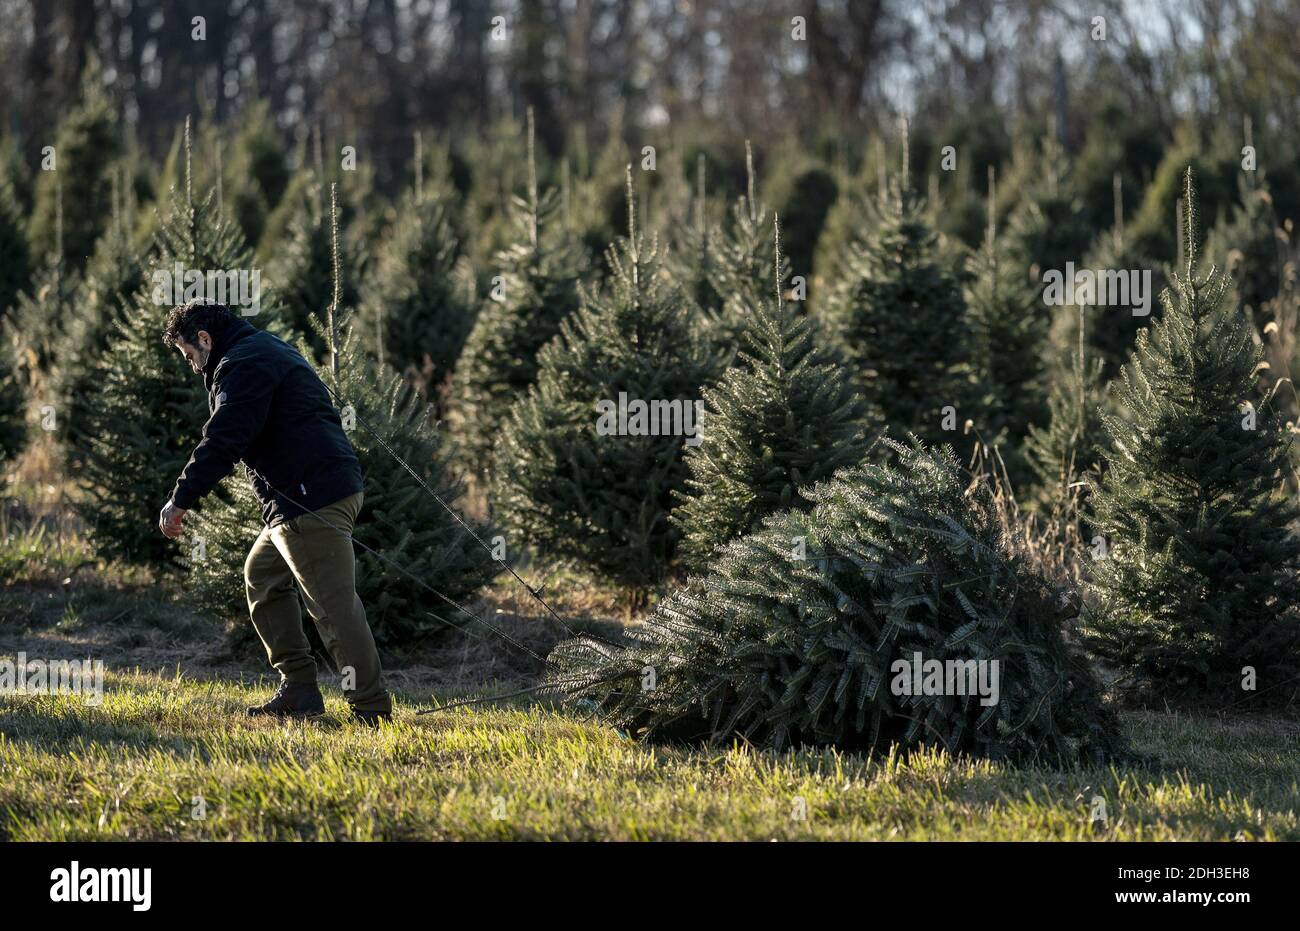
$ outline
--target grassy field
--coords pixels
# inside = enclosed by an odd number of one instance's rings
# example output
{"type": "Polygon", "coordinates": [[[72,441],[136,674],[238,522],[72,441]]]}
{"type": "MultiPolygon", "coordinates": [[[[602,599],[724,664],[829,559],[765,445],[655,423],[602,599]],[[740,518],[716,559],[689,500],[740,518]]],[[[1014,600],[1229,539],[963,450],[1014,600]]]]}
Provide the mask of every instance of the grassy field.
{"type": "MultiPolygon", "coordinates": [[[[194,617],[171,592],[111,567],[91,566],[75,525],[64,523],[56,502],[37,520],[42,492],[29,490],[5,525],[0,557],[0,657],[103,659],[107,670],[102,704],[88,705],[81,696],[0,696],[0,838],[15,840],[110,839],[947,839],[1300,840],[1300,720],[1290,717],[1201,717],[1145,711],[1122,715],[1127,735],[1145,762],[1128,768],[1046,769],[1013,767],[928,753],[907,758],[814,752],[773,755],[741,745],[718,751],[642,745],[575,710],[524,702],[466,707],[420,717],[415,710],[438,700],[511,688],[529,680],[528,662],[481,639],[456,642],[435,653],[385,657],[399,703],[396,724],[375,732],[350,724],[336,683],[325,681],[330,715],[313,723],[284,725],[245,719],[244,707],[264,700],[273,687],[263,660],[209,618],[194,617]],[[1096,797],[1104,798],[1106,821],[1092,822],[1096,797]]],[[[480,609],[544,650],[546,629],[504,586],[491,591],[480,609]]],[[[618,614],[586,593],[558,590],[565,616],[618,614]]]]}

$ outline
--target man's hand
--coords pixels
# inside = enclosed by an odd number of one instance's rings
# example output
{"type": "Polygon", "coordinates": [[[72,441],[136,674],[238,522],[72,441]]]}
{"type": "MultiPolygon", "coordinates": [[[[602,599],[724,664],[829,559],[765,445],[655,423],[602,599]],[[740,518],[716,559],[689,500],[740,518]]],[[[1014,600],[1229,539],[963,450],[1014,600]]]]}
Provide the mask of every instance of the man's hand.
{"type": "Polygon", "coordinates": [[[182,534],[182,521],[187,511],[176,506],[169,500],[160,512],[159,525],[161,531],[168,539],[177,539],[182,534]]]}

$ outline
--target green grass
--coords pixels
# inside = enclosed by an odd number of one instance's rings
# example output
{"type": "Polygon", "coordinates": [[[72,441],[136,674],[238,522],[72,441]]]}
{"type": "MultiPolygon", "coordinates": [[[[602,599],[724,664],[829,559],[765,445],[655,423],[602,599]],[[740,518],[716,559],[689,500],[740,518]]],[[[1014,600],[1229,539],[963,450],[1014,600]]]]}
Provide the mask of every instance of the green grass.
{"type": "MultiPolygon", "coordinates": [[[[525,703],[463,707],[424,717],[413,713],[431,700],[516,688],[529,679],[526,666],[485,639],[451,642],[426,653],[386,652],[388,680],[399,700],[396,724],[376,731],[350,724],[338,690],[325,681],[330,715],[314,723],[284,725],[245,718],[244,707],[265,700],[273,687],[264,658],[219,623],[186,610],[175,589],[111,567],[82,565],[84,550],[72,526],[56,537],[10,522],[0,552],[6,578],[0,597],[0,657],[103,659],[107,672],[102,705],[74,696],[0,695],[0,838],[19,840],[106,839],[683,839],[1300,840],[1300,721],[1282,717],[1192,717],[1172,713],[1128,712],[1121,717],[1130,744],[1146,760],[1141,765],[1082,769],[1023,768],[932,753],[868,757],[824,751],[775,755],[739,745],[724,750],[644,745],[572,709],[525,703]],[[1104,799],[1108,819],[1094,826],[1089,816],[1096,796],[1104,799]]],[[[553,635],[519,592],[500,582],[483,605],[495,622],[545,651],[553,635]]],[[[598,625],[619,614],[618,600],[562,576],[547,589],[565,617],[598,625]]]]}
{"type": "Polygon", "coordinates": [[[114,839],[907,839],[1300,840],[1297,726],[1273,719],[1217,720],[1148,713],[1125,715],[1127,732],[1155,761],[1142,769],[1023,769],[932,753],[868,758],[829,751],[775,755],[740,746],[718,752],[637,744],[597,721],[542,706],[464,708],[417,718],[412,708],[423,696],[401,693],[397,724],[375,731],[348,723],[338,692],[329,695],[329,716],[314,723],[285,725],[245,720],[243,707],[266,696],[270,684],[219,677],[194,680],[181,671],[131,670],[109,674],[102,706],[94,707],[73,696],[8,696],[0,723],[0,835],[15,840],[114,839]],[[1110,820],[1098,831],[1089,822],[1092,797],[1104,797],[1110,820]],[[204,799],[205,817],[193,817],[196,796],[204,799]]]}

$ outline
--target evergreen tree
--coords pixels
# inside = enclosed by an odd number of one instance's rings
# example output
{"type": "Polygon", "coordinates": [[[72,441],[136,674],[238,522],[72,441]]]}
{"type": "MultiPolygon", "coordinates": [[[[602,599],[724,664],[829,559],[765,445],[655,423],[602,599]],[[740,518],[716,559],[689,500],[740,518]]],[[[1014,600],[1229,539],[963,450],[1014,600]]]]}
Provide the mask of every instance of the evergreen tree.
{"type": "Polygon", "coordinates": [[[1137,271],[1150,274],[1150,284],[1144,296],[1147,303],[1144,313],[1132,292],[1127,303],[1098,304],[1092,301],[1073,304],[1078,313],[1061,313],[1053,326],[1052,341],[1063,358],[1074,355],[1078,332],[1077,317],[1079,312],[1095,319],[1086,327],[1089,355],[1102,365],[1102,377],[1106,382],[1114,379],[1129,358],[1138,332],[1160,315],[1159,295],[1164,289],[1164,277],[1156,261],[1138,251],[1125,227],[1121,177],[1118,173],[1113,177],[1114,223],[1110,230],[1100,237],[1084,261],[1082,267],[1096,273],[1137,271]]]}
{"type": "Polygon", "coordinates": [[[1079,306],[1076,319],[1074,352],[1059,355],[1050,372],[1050,390],[1048,400],[1048,421],[1046,427],[1030,426],[1026,452],[1030,464],[1038,479],[1036,498],[1040,506],[1048,510],[1064,508],[1067,503],[1078,499],[1084,477],[1100,474],[1105,439],[1102,423],[1102,409],[1107,383],[1103,376],[1102,362],[1089,353],[1085,310],[1079,306]]]}
{"type": "Polygon", "coordinates": [[[52,250],[47,256],[43,267],[33,280],[30,292],[20,292],[4,325],[15,352],[20,377],[29,396],[44,402],[50,401],[50,377],[57,369],[58,357],[69,316],[72,297],[78,282],[65,263],[62,230],[62,181],[56,177],[54,185],[55,195],[55,237],[52,250]]]}
{"type": "Polygon", "coordinates": [[[1240,305],[1253,314],[1261,331],[1268,322],[1267,314],[1268,302],[1278,295],[1283,275],[1283,260],[1277,233],[1279,226],[1268,184],[1262,169],[1254,173],[1244,171],[1238,181],[1239,202],[1230,217],[1214,227],[1207,239],[1206,254],[1232,278],[1240,305]]]}
{"type": "Polygon", "coordinates": [[[577,284],[583,269],[585,251],[565,226],[557,227],[557,198],[553,188],[539,196],[534,155],[530,112],[528,153],[529,165],[527,197],[515,199],[516,242],[496,256],[496,274],[500,276],[500,298],[484,301],[453,377],[449,418],[468,471],[484,481],[490,480],[493,453],[500,439],[500,432],[512,406],[538,378],[538,352],[559,332],[561,324],[578,306],[577,284]]]}
{"type": "MultiPolygon", "coordinates": [[[[291,215],[285,235],[268,268],[268,276],[285,308],[288,320],[299,338],[305,338],[312,358],[322,359],[329,348],[312,321],[330,301],[332,290],[331,274],[332,264],[330,223],[323,206],[324,182],[312,173],[311,192],[305,196],[294,195],[302,208],[291,215]]],[[[348,269],[363,267],[359,243],[344,236],[342,242],[348,269]]],[[[359,287],[353,274],[342,282],[343,306],[355,307],[359,299],[359,287]]],[[[345,198],[341,208],[341,222],[345,230],[356,213],[345,198]]]]}
{"type": "Polygon", "coordinates": [[[899,461],[896,467],[863,463],[808,491],[814,508],[777,513],[756,532],[731,542],[713,558],[711,570],[668,598],[622,650],[583,638],[562,642],[553,654],[558,666],[552,683],[565,695],[596,700],[616,723],[636,733],[722,742],[737,736],[772,749],[816,743],[852,748],[929,744],[993,757],[1095,759],[1112,746],[1115,731],[1085,664],[1070,651],[1061,636],[1059,600],[1047,584],[1000,550],[1000,529],[987,484],[971,491],[950,450],[941,455],[889,442],[899,461]],[[998,662],[999,697],[990,705],[969,694],[910,694],[917,653],[923,661],[998,662]]]}
{"type": "MultiPolygon", "coordinates": [[[[767,290],[773,258],[770,210],[757,199],[752,149],[746,141],[747,191],[733,205],[730,224],[710,239],[709,277],[712,291],[721,298],[721,307],[712,314],[707,326],[707,333],[712,342],[729,356],[742,347],[748,309],[761,305],[767,290]]],[[[788,260],[781,269],[782,281],[788,274],[788,260]]]]}
{"type": "Polygon", "coordinates": [[[0,467],[15,459],[27,444],[27,430],[25,422],[25,401],[23,392],[12,357],[12,351],[7,343],[0,341],[0,467]]]}
{"type": "Polygon", "coordinates": [[[100,390],[98,365],[134,303],[135,296],[146,283],[145,258],[133,244],[131,236],[132,223],[128,177],[124,169],[114,175],[112,222],[98,242],[71,306],[58,351],[58,364],[53,374],[54,392],[64,412],[68,429],[66,452],[73,468],[80,466],[77,451],[86,447],[91,439],[82,433],[89,423],[88,411],[92,396],[100,390]]]}
{"type": "Polygon", "coordinates": [[[999,444],[1012,486],[1018,488],[1029,480],[1029,467],[1024,454],[1024,440],[1032,426],[1041,422],[1045,414],[1042,403],[1042,360],[1048,322],[1037,305],[1037,295],[997,233],[994,205],[996,201],[993,168],[989,169],[989,216],[984,246],[968,256],[965,296],[971,331],[972,360],[976,375],[988,393],[985,412],[977,423],[986,440],[999,444]]]}
{"type": "MultiPolygon", "coordinates": [[[[357,544],[356,586],[377,641],[385,645],[410,644],[465,621],[446,599],[461,603],[492,579],[497,570],[491,555],[472,535],[487,536],[485,529],[459,521],[412,478],[393,454],[412,465],[430,488],[452,507],[460,500],[461,488],[450,478],[443,447],[427,406],[396,372],[381,368],[365,354],[339,302],[343,293],[338,202],[335,192],[330,230],[333,285],[326,322],[313,316],[318,342],[337,348],[317,371],[343,406],[339,415],[358,455],[365,479],[365,499],[353,533],[357,544]]],[[[190,582],[187,592],[199,608],[224,616],[244,613],[243,561],[260,528],[258,505],[247,480],[236,472],[222,484],[223,495],[212,497],[198,514],[187,560],[190,582]]],[[[300,341],[300,351],[307,351],[307,340],[300,341]]]]}
{"type": "Polygon", "coordinates": [[[1032,171],[1035,180],[1018,189],[1018,202],[1008,221],[1008,232],[1012,252],[1020,266],[1026,270],[1029,280],[1041,283],[1043,274],[1052,269],[1064,273],[1067,261],[1078,264],[1091,242],[1092,234],[1082,205],[1075,194],[1069,171],[1068,158],[1057,136],[1055,120],[1051,120],[1037,160],[1025,156],[1022,174],[1032,171]]]}
{"type": "MultiPolygon", "coordinates": [[[[79,476],[86,493],[80,507],[92,531],[92,542],[100,557],[142,564],[176,565],[178,549],[159,534],[153,520],[197,442],[208,413],[204,384],[161,339],[163,323],[171,305],[186,298],[163,291],[152,276],[155,271],[171,277],[177,262],[186,270],[251,270],[252,257],[233,218],[218,213],[214,188],[196,202],[188,169],[182,191],[171,190],[167,210],[159,215],[155,246],[145,284],[138,292],[95,372],[97,390],[88,396],[84,418],[69,428],[75,443],[74,457],[85,464],[79,476]]],[[[273,328],[280,314],[272,294],[263,293],[258,323],[273,328]]],[[[186,165],[190,163],[187,124],[186,165]]]]}
{"type": "Polygon", "coordinates": [[[21,204],[4,161],[7,157],[6,153],[0,151],[0,321],[21,292],[29,286],[31,270],[30,255],[28,247],[21,204]]]}
{"type": "Polygon", "coordinates": [[[908,432],[936,442],[954,440],[944,421],[946,405],[956,409],[958,425],[974,413],[975,403],[969,363],[971,335],[960,285],[945,268],[940,257],[936,235],[921,217],[925,206],[908,185],[906,153],[902,180],[891,183],[884,203],[870,205],[869,232],[852,244],[840,264],[842,279],[828,298],[823,314],[844,347],[870,407],[880,411],[892,432],[908,432]]]}
{"type": "Polygon", "coordinates": [[[1111,449],[1106,476],[1091,489],[1096,526],[1109,542],[1108,558],[1098,561],[1087,635],[1097,653],[1121,671],[1166,694],[1226,699],[1240,695],[1245,666],[1256,670],[1261,691],[1296,675],[1300,660],[1300,625],[1295,614],[1300,543],[1289,527],[1298,509],[1278,492],[1290,438],[1271,399],[1256,399],[1260,350],[1243,315],[1222,302],[1230,283],[1219,273],[1198,277],[1195,198],[1191,168],[1186,173],[1183,217],[1186,266],[1163,294],[1164,317],[1138,336],[1137,347],[1117,391],[1129,417],[1104,419],[1111,449]]]}
{"type": "Polygon", "coordinates": [[[685,461],[691,473],[671,518],[683,533],[682,553],[689,565],[702,568],[717,547],[754,529],[769,512],[808,505],[798,491],[860,461],[866,453],[865,405],[846,380],[840,361],[817,344],[810,319],[796,315],[784,299],[778,224],[774,236],[775,299],[762,300],[748,310],[739,360],[714,387],[703,390],[704,412],[701,443],[686,448],[685,461]]]}
{"type": "Polygon", "coordinates": [[[601,292],[584,296],[582,306],[561,324],[560,334],[540,351],[537,382],[514,407],[502,433],[495,462],[494,495],[497,516],[506,530],[549,554],[579,562],[604,577],[643,594],[666,573],[678,536],[668,520],[673,491],[681,488],[687,472],[681,458],[682,435],[664,435],[660,418],[636,414],[631,405],[676,402],[682,413],[682,427],[705,374],[703,356],[692,333],[687,306],[678,288],[661,274],[662,261],[657,243],[647,243],[636,227],[630,166],[626,169],[630,235],[606,253],[612,275],[601,292]],[[615,425],[621,400],[627,402],[626,430],[615,425]]]}
{"type": "Polygon", "coordinates": [[[678,225],[675,248],[665,257],[671,273],[682,288],[684,296],[692,302],[701,320],[714,318],[721,309],[724,300],[714,287],[712,262],[716,251],[713,242],[719,234],[709,215],[706,181],[706,157],[702,152],[697,159],[696,181],[692,200],[690,221],[678,225]]]}
{"type": "Polygon", "coordinates": [[[364,339],[381,364],[390,365],[410,380],[427,400],[435,397],[438,387],[454,368],[474,321],[474,307],[467,303],[463,280],[456,268],[460,248],[445,199],[413,190],[405,199],[374,260],[373,270],[363,287],[358,324],[364,339]]]}
{"type": "Polygon", "coordinates": [[[61,236],[67,271],[78,274],[91,254],[111,215],[110,192],[110,172],[120,152],[117,116],[111,102],[104,93],[98,64],[92,59],[85,68],[81,100],[59,126],[54,145],[54,170],[39,172],[34,194],[33,212],[28,230],[31,253],[37,255],[49,255],[56,249],[56,236],[61,236]],[[61,210],[61,219],[55,216],[61,210]]]}

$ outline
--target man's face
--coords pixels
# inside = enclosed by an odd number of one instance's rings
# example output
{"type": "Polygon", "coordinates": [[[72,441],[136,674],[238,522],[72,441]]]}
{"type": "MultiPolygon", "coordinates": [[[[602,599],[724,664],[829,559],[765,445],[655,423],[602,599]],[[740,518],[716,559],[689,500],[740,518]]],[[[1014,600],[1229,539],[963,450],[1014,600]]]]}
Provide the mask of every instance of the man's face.
{"type": "Polygon", "coordinates": [[[201,330],[196,334],[196,344],[191,344],[182,339],[177,340],[176,346],[196,374],[201,373],[209,358],[212,347],[212,341],[208,332],[201,330]]]}

